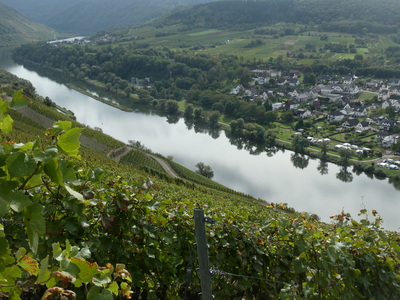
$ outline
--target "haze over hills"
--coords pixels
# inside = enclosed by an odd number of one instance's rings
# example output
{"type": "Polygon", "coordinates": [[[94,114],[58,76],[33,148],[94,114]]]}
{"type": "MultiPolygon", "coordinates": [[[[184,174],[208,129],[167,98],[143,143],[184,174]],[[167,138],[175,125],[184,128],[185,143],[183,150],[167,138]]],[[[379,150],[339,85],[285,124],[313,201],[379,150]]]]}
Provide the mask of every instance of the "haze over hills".
{"type": "Polygon", "coordinates": [[[18,44],[32,41],[41,40],[45,40],[54,39],[56,36],[56,32],[50,28],[32,21],[28,19],[13,9],[4,4],[0,3],[0,47],[14,46],[18,44]]]}
{"type": "Polygon", "coordinates": [[[115,0],[71,0],[67,1],[61,0],[0,0],[2,2],[12,7],[24,15],[33,20],[51,27],[60,32],[89,35],[101,30],[107,30],[121,27],[136,26],[153,19],[161,16],[177,6],[181,5],[196,4],[204,2],[208,2],[211,0],[115,0]]]}

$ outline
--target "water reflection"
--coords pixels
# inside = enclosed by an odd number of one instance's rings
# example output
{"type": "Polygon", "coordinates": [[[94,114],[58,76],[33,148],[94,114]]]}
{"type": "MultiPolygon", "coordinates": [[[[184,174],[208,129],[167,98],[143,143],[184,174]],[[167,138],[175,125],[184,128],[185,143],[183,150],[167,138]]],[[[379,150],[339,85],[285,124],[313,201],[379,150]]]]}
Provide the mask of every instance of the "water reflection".
{"type": "Polygon", "coordinates": [[[291,162],[292,162],[294,167],[301,169],[305,169],[308,166],[309,162],[309,157],[305,155],[301,155],[296,153],[292,153],[294,154],[291,154],[291,162]]]}
{"type": "Polygon", "coordinates": [[[343,182],[348,183],[353,181],[353,174],[350,172],[349,172],[347,167],[346,166],[342,166],[339,171],[336,175],[336,178],[343,182]]]}
{"type": "Polygon", "coordinates": [[[325,175],[328,174],[328,162],[326,160],[320,159],[319,165],[318,165],[317,169],[321,175],[325,175]]]}

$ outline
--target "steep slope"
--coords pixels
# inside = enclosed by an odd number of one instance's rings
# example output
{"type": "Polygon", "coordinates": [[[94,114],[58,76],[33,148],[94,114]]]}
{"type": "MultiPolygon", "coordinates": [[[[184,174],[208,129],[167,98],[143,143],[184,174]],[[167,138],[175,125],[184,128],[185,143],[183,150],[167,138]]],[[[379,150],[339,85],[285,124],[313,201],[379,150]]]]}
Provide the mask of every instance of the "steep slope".
{"type": "Polygon", "coordinates": [[[14,8],[31,19],[56,29],[61,32],[67,32],[79,34],[92,34],[98,31],[112,29],[120,27],[135,26],[158,17],[164,14],[179,5],[192,4],[196,4],[204,2],[208,2],[211,0],[149,0],[145,1],[131,0],[117,0],[113,1],[103,0],[72,0],[68,1],[56,0],[2,0],[0,1],[14,8]]]}
{"type": "Polygon", "coordinates": [[[13,9],[4,4],[0,3],[0,46],[2,47],[13,46],[18,44],[32,41],[54,39],[55,35],[56,35],[55,31],[43,25],[34,22],[26,18],[13,9]]]}

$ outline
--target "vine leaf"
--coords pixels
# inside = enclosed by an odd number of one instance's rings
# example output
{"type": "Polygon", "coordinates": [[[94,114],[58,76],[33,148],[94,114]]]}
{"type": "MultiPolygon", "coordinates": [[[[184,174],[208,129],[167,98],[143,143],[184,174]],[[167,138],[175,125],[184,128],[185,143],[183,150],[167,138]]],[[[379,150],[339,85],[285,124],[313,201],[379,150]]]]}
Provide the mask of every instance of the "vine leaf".
{"type": "Polygon", "coordinates": [[[23,152],[18,152],[14,154],[11,154],[6,160],[6,162],[10,175],[14,177],[23,177],[28,176],[35,172],[36,165],[36,161],[25,153],[23,152]]]}
{"type": "Polygon", "coordinates": [[[29,197],[25,195],[22,191],[17,191],[13,193],[12,198],[10,204],[10,208],[14,210],[16,212],[20,212],[24,211],[25,208],[32,204],[32,202],[29,198],[29,197]]]}
{"type": "Polygon", "coordinates": [[[39,265],[37,261],[33,258],[25,255],[18,263],[18,265],[24,269],[29,273],[36,276],[39,274],[39,265]]]}
{"type": "Polygon", "coordinates": [[[12,126],[14,121],[13,120],[9,115],[2,115],[4,116],[0,116],[0,130],[7,134],[8,132],[9,134],[12,130],[12,126]]]}
{"type": "MultiPolygon", "coordinates": [[[[79,140],[81,133],[83,129],[81,128],[72,128],[58,136],[57,145],[58,147],[68,155],[79,159],[81,158],[79,154],[79,150],[80,144],[79,140]]],[[[64,126],[63,129],[68,128],[68,126],[64,126]]],[[[57,124],[61,122],[56,123],[57,124]]]]}
{"type": "Polygon", "coordinates": [[[84,201],[85,200],[82,194],[81,194],[77,192],[67,185],[66,184],[64,185],[69,194],[70,194],[77,199],[81,201],[84,201]]]}
{"type": "Polygon", "coordinates": [[[49,270],[49,256],[47,256],[41,261],[40,265],[40,269],[39,269],[36,282],[40,284],[46,281],[51,277],[51,273],[49,270]]]}
{"type": "Polygon", "coordinates": [[[19,109],[24,107],[29,103],[29,99],[24,96],[23,94],[23,90],[21,89],[14,93],[12,101],[10,105],[11,108],[14,109],[19,109]]]}
{"type": "Polygon", "coordinates": [[[26,232],[27,230],[29,244],[33,253],[37,253],[39,237],[45,233],[45,221],[42,213],[43,207],[39,203],[35,203],[25,208],[24,221],[26,228],[26,232]]]}
{"type": "Polygon", "coordinates": [[[113,294],[109,289],[102,289],[102,288],[97,286],[93,286],[90,290],[87,296],[87,300],[112,300],[114,299],[113,294]]]}
{"type": "Polygon", "coordinates": [[[78,288],[82,283],[86,284],[90,282],[92,282],[93,277],[98,274],[101,273],[99,272],[97,263],[91,263],[83,259],[76,257],[71,257],[70,261],[78,267],[80,271],[79,271],[77,280],[75,284],[78,288]]]}

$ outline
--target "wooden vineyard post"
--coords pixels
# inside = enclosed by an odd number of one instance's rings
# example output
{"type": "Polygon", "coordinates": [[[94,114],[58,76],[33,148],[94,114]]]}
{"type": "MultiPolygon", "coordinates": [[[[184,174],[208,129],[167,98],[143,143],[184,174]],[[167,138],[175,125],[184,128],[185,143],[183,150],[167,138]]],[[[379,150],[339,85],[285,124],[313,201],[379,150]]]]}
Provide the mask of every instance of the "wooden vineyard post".
{"type": "Polygon", "coordinates": [[[211,286],[211,275],[209,266],[208,253],[208,247],[206,239],[205,220],[204,213],[203,209],[199,208],[195,208],[194,210],[195,230],[199,267],[200,278],[202,294],[202,300],[209,300],[213,299],[212,291],[211,286]]]}

